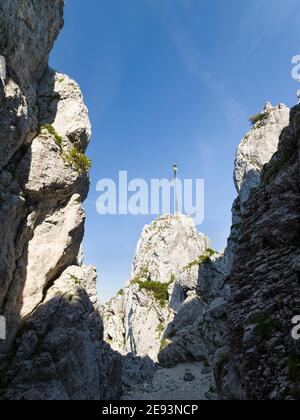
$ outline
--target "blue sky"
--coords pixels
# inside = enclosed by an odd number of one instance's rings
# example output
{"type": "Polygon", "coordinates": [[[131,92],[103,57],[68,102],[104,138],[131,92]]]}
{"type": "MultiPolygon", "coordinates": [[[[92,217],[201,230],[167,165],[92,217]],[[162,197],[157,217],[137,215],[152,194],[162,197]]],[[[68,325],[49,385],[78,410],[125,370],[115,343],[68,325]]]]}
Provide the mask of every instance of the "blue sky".
{"type": "Polygon", "coordinates": [[[205,222],[198,228],[209,236],[215,249],[222,250],[225,246],[231,223],[231,205],[236,194],[232,179],[233,165],[236,147],[249,128],[248,118],[261,110],[266,101],[295,105],[297,84],[291,77],[291,57],[300,53],[299,0],[210,0],[66,0],[65,26],[54,48],[50,61],[53,68],[71,76],[80,84],[89,110],[93,128],[93,136],[88,151],[93,163],[90,194],[85,204],[87,215],[85,242],[85,262],[97,266],[99,276],[98,287],[100,298],[106,300],[122,287],[129,276],[134,251],[143,226],[153,220],[153,216],[99,216],[96,211],[96,182],[103,178],[117,179],[119,170],[127,170],[130,178],[170,178],[171,165],[175,162],[179,164],[181,178],[205,178],[205,222]]]}

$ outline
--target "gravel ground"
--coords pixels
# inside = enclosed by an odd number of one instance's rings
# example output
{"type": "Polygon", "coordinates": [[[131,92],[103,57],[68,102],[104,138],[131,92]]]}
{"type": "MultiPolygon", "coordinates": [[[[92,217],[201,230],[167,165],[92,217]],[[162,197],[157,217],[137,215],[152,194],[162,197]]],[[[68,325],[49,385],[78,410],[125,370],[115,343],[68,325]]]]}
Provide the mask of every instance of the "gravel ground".
{"type": "Polygon", "coordinates": [[[185,363],[169,369],[158,367],[152,383],[145,383],[140,386],[139,389],[132,390],[123,397],[123,400],[164,400],[168,401],[179,400],[184,400],[188,401],[195,400],[213,400],[217,399],[212,372],[202,364],[204,363],[185,363]]]}

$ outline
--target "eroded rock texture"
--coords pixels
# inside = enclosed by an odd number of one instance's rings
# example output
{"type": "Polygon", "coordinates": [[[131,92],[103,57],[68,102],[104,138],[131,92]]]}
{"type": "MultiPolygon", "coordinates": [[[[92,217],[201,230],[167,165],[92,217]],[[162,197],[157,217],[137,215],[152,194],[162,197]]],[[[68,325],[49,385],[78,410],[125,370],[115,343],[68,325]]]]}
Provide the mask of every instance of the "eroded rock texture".
{"type": "Polygon", "coordinates": [[[132,268],[131,278],[123,291],[103,308],[103,316],[105,328],[105,337],[111,344],[113,348],[123,353],[131,353],[143,357],[147,356],[156,361],[161,347],[165,346],[164,333],[166,328],[171,322],[183,303],[191,294],[195,293],[196,285],[197,262],[206,252],[209,247],[209,239],[204,235],[198,233],[191,218],[183,215],[176,215],[172,216],[163,216],[144,228],[139,242],[136,251],[132,268]]]}
{"type": "Polygon", "coordinates": [[[81,248],[85,217],[82,203],[85,199],[89,188],[88,163],[84,156],[90,137],[91,129],[87,111],[78,85],[68,77],[48,68],[48,57],[56,37],[63,25],[63,0],[6,1],[0,0],[0,53],[6,58],[8,75],[0,106],[0,310],[7,320],[7,340],[1,343],[0,353],[1,371],[1,396],[5,399],[92,399],[117,398],[120,394],[120,358],[102,342],[103,331],[102,322],[97,309],[97,300],[95,287],[96,275],[93,268],[82,266],[81,248]]]}
{"type": "Polygon", "coordinates": [[[232,291],[228,312],[230,324],[230,350],[228,359],[224,369],[231,373],[229,383],[221,381],[224,398],[257,399],[299,399],[300,395],[299,342],[292,339],[291,332],[292,326],[291,319],[300,313],[299,283],[300,279],[299,268],[300,222],[299,165],[300,105],[291,110],[289,126],[281,132],[278,151],[263,171],[261,184],[252,193],[246,205],[242,220],[242,226],[230,280],[232,291]]]}
{"type": "MultiPolygon", "coordinates": [[[[264,356],[259,346],[254,351],[255,335],[255,326],[242,317],[245,307],[244,318],[254,315],[258,330],[272,329],[273,321],[269,316],[268,306],[273,307],[275,318],[281,317],[280,312],[276,312],[276,299],[282,300],[297,293],[287,289],[286,296],[281,296],[280,289],[284,283],[283,279],[287,271],[281,272],[281,284],[279,288],[269,289],[265,274],[269,273],[271,286],[276,278],[276,263],[279,256],[274,254],[274,260],[264,258],[270,240],[272,244],[273,231],[286,238],[292,230],[295,239],[298,235],[297,216],[288,212],[289,206],[297,206],[297,182],[292,188],[293,194],[287,194],[286,189],[279,188],[275,192],[271,203],[268,194],[261,198],[262,211],[259,210],[258,196],[252,190],[259,191],[266,182],[273,182],[277,171],[284,164],[289,172],[294,170],[287,160],[292,149],[283,150],[270,166],[268,172],[263,171],[263,182],[260,173],[276,151],[278,146],[293,133],[294,128],[286,128],[289,123],[289,110],[283,104],[276,107],[267,104],[250,131],[244,138],[238,148],[235,162],[234,179],[239,194],[232,207],[233,220],[232,229],[224,255],[215,255],[200,265],[197,274],[197,295],[182,307],[164,334],[171,342],[159,353],[159,360],[162,365],[169,367],[190,360],[205,361],[213,371],[220,398],[259,398],[274,397],[273,393],[265,394],[264,388],[269,386],[268,376],[274,372],[274,364],[255,386],[250,381],[248,390],[252,389],[251,393],[245,392],[244,385],[250,369],[245,364],[247,351],[252,364],[253,372],[257,372],[258,360],[263,366],[266,358],[276,360],[276,351],[271,346],[264,356]],[[257,222],[256,231],[252,236],[243,234],[244,221],[248,214],[248,229],[252,230],[257,222]],[[232,359],[232,332],[243,335],[235,344],[235,355],[232,359]],[[253,296],[253,314],[248,300],[249,294],[253,296]],[[239,261],[242,241],[244,260],[239,261]],[[247,348],[243,353],[243,340],[247,342],[247,348]],[[248,200],[251,195],[252,207],[250,211],[248,200]],[[281,202],[281,211],[277,208],[276,203],[281,202]],[[258,240],[264,231],[264,240],[258,240]],[[239,360],[239,368],[233,366],[239,360]],[[251,359],[253,351],[257,358],[251,359]],[[261,391],[254,394],[255,387],[261,391]],[[261,255],[256,253],[259,247],[261,255]],[[263,313],[254,313],[258,309],[263,313]]],[[[282,246],[281,252],[290,260],[294,259],[296,251],[282,246]]],[[[290,319],[286,318],[286,328],[291,325],[292,311],[289,311],[290,319]]],[[[285,331],[286,340],[290,342],[290,328],[285,331]]],[[[277,371],[278,375],[276,380],[280,382],[281,374],[277,371]]],[[[284,355],[281,364],[287,363],[284,355]]],[[[294,315],[298,313],[295,306],[294,315]]],[[[299,170],[294,166],[295,173],[299,170]]],[[[283,396],[277,393],[278,398],[283,396]]],[[[293,153],[297,154],[295,147],[293,153]]]]}

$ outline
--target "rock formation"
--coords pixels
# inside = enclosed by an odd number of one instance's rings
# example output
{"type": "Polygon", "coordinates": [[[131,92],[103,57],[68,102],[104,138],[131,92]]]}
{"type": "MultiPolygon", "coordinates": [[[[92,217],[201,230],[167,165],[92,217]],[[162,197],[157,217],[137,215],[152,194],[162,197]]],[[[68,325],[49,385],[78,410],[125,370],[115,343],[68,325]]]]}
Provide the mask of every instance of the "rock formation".
{"type": "Polygon", "coordinates": [[[133,263],[130,281],[126,285],[125,289],[119,292],[118,296],[104,306],[102,313],[105,327],[106,338],[113,348],[123,353],[131,352],[139,356],[148,356],[156,360],[160,349],[166,344],[164,340],[164,331],[189,295],[195,291],[196,286],[194,273],[196,268],[197,262],[201,257],[205,257],[209,249],[209,241],[206,236],[198,233],[191,218],[183,215],[169,215],[157,219],[150,226],[145,226],[138,244],[133,263]]]}
{"type": "MultiPolygon", "coordinates": [[[[230,315],[233,309],[232,290],[234,286],[233,279],[239,254],[245,216],[248,206],[248,200],[255,188],[259,189],[261,184],[261,173],[264,173],[264,165],[268,163],[277,149],[281,134],[289,123],[289,109],[282,105],[274,108],[268,103],[262,112],[255,117],[252,129],[243,139],[237,150],[234,173],[235,184],[239,195],[232,206],[233,222],[227,248],[223,256],[212,258],[199,267],[198,277],[197,298],[187,307],[183,306],[167,331],[167,337],[173,336],[172,341],[159,355],[160,362],[165,366],[171,366],[190,360],[206,360],[213,370],[220,398],[248,398],[247,393],[241,393],[242,386],[237,383],[237,377],[241,379],[242,375],[247,375],[247,369],[234,376],[232,366],[229,362],[232,353],[231,344],[232,338],[230,315]],[[189,322],[181,327],[182,323],[181,319],[188,318],[187,313],[198,315],[195,322],[189,322]]],[[[239,280],[235,283],[236,293],[239,298],[236,308],[235,319],[240,328],[239,310],[246,304],[240,294],[240,287],[244,282],[246,290],[250,291],[249,280],[246,275],[249,261],[246,257],[237,269],[239,280]]],[[[245,243],[244,247],[254,258],[252,268],[254,272],[259,265],[255,249],[257,236],[253,236],[253,243],[249,245],[249,237],[245,237],[245,243]]],[[[251,213],[249,217],[249,226],[253,224],[253,220],[257,217],[260,223],[264,224],[263,212],[256,215],[256,203],[254,199],[251,213]]],[[[278,229],[271,222],[275,209],[270,206],[270,225],[267,230],[278,229]]],[[[268,272],[273,273],[273,266],[265,262],[261,265],[267,267],[268,272]]],[[[240,340],[236,349],[236,355],[241,354],[240,350],[242,345],[240,340]]],[[[255,288],[251,288],[255,297],[261,293],[255,288]]],[[[258,284],[264,284],[262,277],[258,284]]],[[[245,314],[249,315],[249,307],[245,314]]],[[[241,365],[243,367],[243,360],[241,356],[241,365]]],[[[263,381],[268,382],[267,377],[263,381]]],[[[259,359],[259,350],[257,355],[259,359]]]]}
{"type": "Polygon", "coordinates": [[[63,24],[63,0],[34,0],[27,2],[0,0],[0,52],[7,60],[7,77],[1,97],[0,114],[0,310],[7,320],[7,339],[1,343],[0,353],[1,371],[0,381],[1,397],[5,399],[92,399],[117,398],[120,394],[120,357],[112,352],[102,339],[103,327],[98,311],[95,285],[96,277],[94,268],[82,266],[81,246],[84,230],[85,215],[82,206],[89,188],[88,170],[91,163],[84,153],[90,139],[91,129],[87,111],[78,85],[68,77],[48,68],[48,57],[54,42],[63,24]]]}
{"type": "Polygon", "coordinates": [[[292,318],[300,313],[299,280],[299,254],[300,222],[299,163],[300,109],[299,105],[291,110],[289,123],[280,136],[278,151],[263,169],[260,184],[251,194],[243,212],[241,229],[230,279],[232,291],[228,309],[230,351],[223,370],[228,372],[228,381],[223,381],[223,374],[220,378],[221,394],[224,398],[253,399],[300,399],[300,350],[299,343],[291,338],[292,318]]]}
{"type": "MultiPolygon", "coordinates": [[[[261,113],[252,118],[252,129],[243,139],[237,150],[234,172],[234,179],[238,194],[232,208],[233,222],[227,248],[223,254],[217,254],[210,249],[208,239],[200,234],[200,251],[196,246],[198,258],[190,258],[191,254],[172,254],[173,247],[180,241],[184,250],[188,235],[175,236],[178,230],[174,217],[172,226],[167,225],[172,217],[156,221],[143,232],[134,261],[131,281],[112,303],[107,305],[118,319],[122,319],[122,336],[119,346],[125,351],[150,355],[155,361],[159,342],[160,346],[158,360],[168,373],[156,374],[154,383],[146,386],[144,392],[134,392],[137,398],[145,399],[155,391],[155,384],[161,376],[168,375],[178,366],[179,371],[187,362],[204,363],[208,373],[213,372],[219,399],[299,399],[299,348],[291,336],[291,319],[300,312],[299,285],[299,161],[300,107],[294,107],[291,112],[282,104],[275,107],[268,103],[261,113]],[[144,282],[162,280],[166,284],[171,273],[174,284],[168,288],[169,302],[161,311],[155,305],[153,294],[140,290],[147,287],[144,282]],[[161,233],[161,224],[168,226],[170,242],[161,233]],[[161,321],[162,327],[154,331],[161,321]]],[[[115,341],[112,327],[110,339],[115,341]]],[[[194,238],[198,234],[193,226],[194,238]]]]}
{"type": "Polygon", "coordinates": [[[90,140],[91,130],[88,114],[78,85],[67,76],[48,68],[48,57],[54,42],[63,25],[63,0],[0,1],[0,53],[7,61],[7,76],[4,87],[0,82],[0,311],[7,321],[7,339],[0,342],[0,398],[6,400],[82,400],[117,399],[134,395],[138,398],[183,397],[188,392],[194,398],[223,399],[300,399],[300,346],[291,336],[292,317],[300,314],[300,210],[300,104],[290,110],[282,104],[274,108],[269,102],[261,113],[251,117],[252,127],[238,147],[234,171],[234,179],[238,194],[232,209],[232,227],[227,248],[223,254],[212,251],[207,236],[198,233],[191,219],[183,215],[163,216],[144,228],[136,252],[129,281],[116,297],[99,309],[95,268],[83,265],[82,243],[85,217],[82,205],[88,193],[90,160],[84,154],[90,140]],[[161,365],[156,371],[155,361],[161,365]]]}

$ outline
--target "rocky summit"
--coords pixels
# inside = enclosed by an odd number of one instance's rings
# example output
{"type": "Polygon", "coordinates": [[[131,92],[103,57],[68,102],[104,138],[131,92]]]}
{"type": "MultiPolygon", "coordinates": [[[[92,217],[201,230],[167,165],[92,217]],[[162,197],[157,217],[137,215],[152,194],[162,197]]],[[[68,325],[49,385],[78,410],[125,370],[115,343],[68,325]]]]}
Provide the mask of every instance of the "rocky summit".
{"type": "MultiPolygon", "coordinates": [[[[135,388],[127,397],[136,399],[159,398],[166,394],[171,399],[180,398],[183,385],[194,377],[202,384],[197,390],[200,399],[297,399],[299,394],[299,371],[298,367],[299,347],[290,334],[292,317],[300,312],[298,292],[299,286],[299,159],[299,105],[290,110],[283,104],[274,107],[268,102],[261,112],[251,119],[252,128],[242,140],[237,150],[234,168],[234,179],[238,195],[232,206],[232,226],[227,247],[223,255],[213,251],[206,236],[198,233],[191,219],[181,215],[162,217],[145,227],[138,245],[133,264],[131,279],[115,298],[104,306],[103,313],[105,337],[115,349],[124,354],[130,352],[142,356],[149,356],[161,366],[151,382],[145,385],[143,391],[135,388]],[[184,371],[184,366],[191,366],[191,370],[184,371]]],[[[196,382],[188,391],[192,395],[196,382]]]]}
{"type": "Polygon", "coordinates": [[[165,330],[186,300],[195,293],[196,285],[195,281],[198,261],[213,251],[209,249],[210,243],[206,236],[198,233],[193,221],[190,217],[178,214],[174,215],[163,216],[144,228],[136,250],[131,272],[131,278],[117,296],[104,306],[102,313],[106,338],[114,349],[123,353],[132,352],[139,356],[149,356],[155,361],[160,350],[166,343],[164,336],[165,330]]]}

